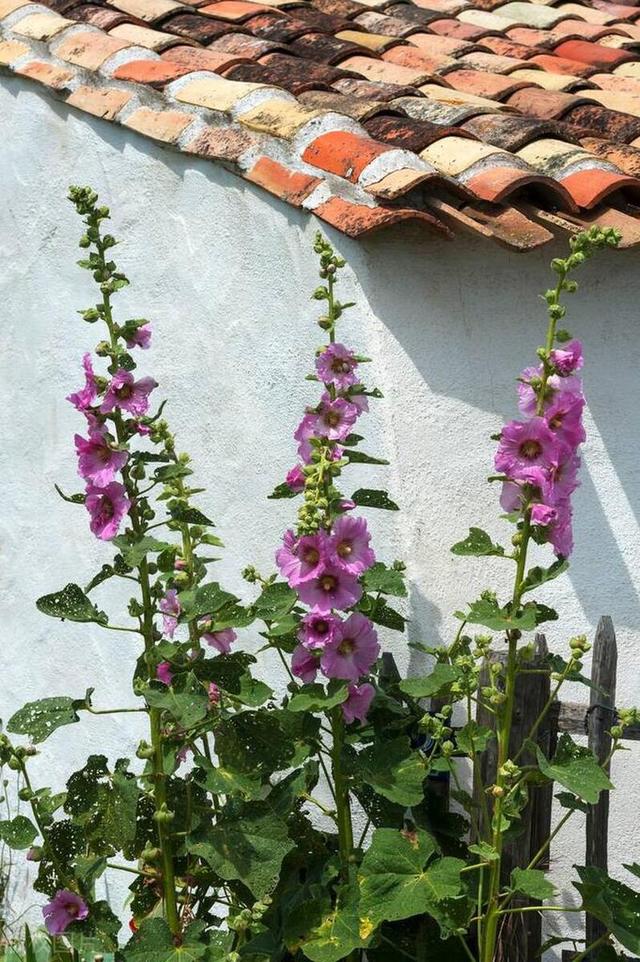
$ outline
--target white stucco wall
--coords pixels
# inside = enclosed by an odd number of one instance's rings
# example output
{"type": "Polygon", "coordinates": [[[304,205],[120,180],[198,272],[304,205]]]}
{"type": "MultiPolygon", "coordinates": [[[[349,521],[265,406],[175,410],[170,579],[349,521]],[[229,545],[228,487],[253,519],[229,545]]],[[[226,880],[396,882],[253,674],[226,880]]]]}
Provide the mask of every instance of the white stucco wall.
{"type": "MultiPolygon", "coordinates": [[[[319,337],[312,323],[318,308],[308,297],[317,280],[311,242],[318,223],[213,165],[160,149],[148,141],[53,102],[24,81],[4,78],[0,87],[0,140],[1,466],[0,537],[2,541],[0,715],[6,719],[27,699],[65,693],[76,695],[95,685],[97,704],[127,704],[129,668],[136,654],[129,638],[46,619],[35,610],[34,599],[72,579],[82,582],[110,555],[88,532],[84,511],[59,501],[51,486],[77,491],[72,440],[80,419],[63,398],[79,386],[79,358],[95,341],[95,329],[79,320],[74,311],[93,302],[90,278],[75,266],[79,222],[65,196],[68,183],[91,183],[114,212],[114,233],[127,241],[116,253],[133,286],[117,299],[122,316],[148,316],[154,324],[154,347],[141,361],[171,400],[166,412],[194,460],[197,480],[210,487],[202,506],[215,517],[227,548],[215,575],[246,597],[240,571],[249,561],[268,571],[278,537],[293,513],[291,503],[264,500],[295,458],[291,433],[313,388],[303,380],[319,337]]],[[[490,585],[500,586],[501,566],[453,558],[447,548],[477,522],[499,536],[497,492],[486,484],[495,444],[489,438],[515,410],[514,379],[542,336],[545,314],[537,295],[549,284],[548,262],[563,246],[522,257],[465,237],[447,244],[403,227],[357,244],[332,231],[325,232],[349,262],[342,293],[359,304],[345,319],[340,337],[375,359],[369,373],[387,396],[364,423],[368,451],[390,458],[392,467],[353,471],[354,485],[387,486],[404,510],[400,515],[370,512],[380,557],[406,559],[411,587],[411,638],[433,644],[449,641],[455,623],[450,613],[490,585]]],[[[592,632],[600,614],[614,616],[620,649],[619,704],[640,703],[640,591],[639,477],[640,337],[637,324],[640,284],[638,253],[603,255],[595,269],[585,271],[571,310],[572,329],[585,341],[589,439],[584,456],[583,484],[575,499],[577,547],[570,572],[539,596],[560,609],[565,619],[548,630],[549,643],[560,650],[571,633],[592,632]]],[[[114,757],[134,751],[137,735],[122,717],[88,719],[51,737],[36,764],[38,775],[53,770],[57,785],[94,750],[114,757]]],[[[617,757],[613,777],[620,790],[612,799],[611,866],[640,859],[638,834],[637,751],[617,757]]],[[[553,852],[553,871],[560,885],[566,884],[572,863],[582,859],[583,829],[578,818],[553,852]]],[[[395,640],[392,645],[402,666],[420,667],[405,645],[395,640]]],[[[264,667],[272,682],[282,684],[276,663],[264,667]]],[[[107,607],[114,598],[111,586],[99,596],[107,607]]]]}

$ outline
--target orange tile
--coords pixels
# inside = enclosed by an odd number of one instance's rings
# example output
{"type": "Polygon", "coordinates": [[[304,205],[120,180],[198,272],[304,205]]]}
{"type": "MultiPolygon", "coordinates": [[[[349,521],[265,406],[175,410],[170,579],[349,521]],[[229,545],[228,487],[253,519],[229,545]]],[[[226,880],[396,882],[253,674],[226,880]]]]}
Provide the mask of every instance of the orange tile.
{"type": "Polygon", "coordinates": [[[146,84],[158,87],[162,86],[190,72],[192,68],[162,60],[133,60],[125,63],[116,69],[112,75],[114,79],[146,84]]]}
{"type": "Polygon", "coordinates": [[[67,103],[79,109],[107,120],[114,120],[117,115],[132,97],[132,92],[115,88],[98,88],[83,85],[75,89],[67,99],[67,103]]]}
{"type": "Polygon", "coordinates": [[[237,22],[241,22],[259,13],[268,12],[275,14],[277,13],[266,5],[248,2],[248,0],[218,0],[218,2],[209,4],[199,8],[198,12],[219,19],[237,22]]]}
{"type": "Polygon", "coordinates": [[[96,30],[80,32],[62,40],[55,48],[56,57],[90,70],[96,70],[113,54],[129,46],[128,42],[110,36],[96,30]]]}
{"type": "Polygon", "coordinates": [[[255,145],[254,138],[246,131],[229,127],[211,127],[206,128],[195,135],[183,148],[187,152],[210,159],[228,162],[237,162],[242,154],[255,145]]]}
{"type": "Polygon", "coordinates": [[[340,63],[340,68],[354,72],[367,79],[375,82],[390,83],[405,85],[416,85],[428,82],[431,78],[430,73],[420,69],[406,67],[386,61],[362,56],[354,56],[348,58],[340,63]]]}
{"type": "Polygon", "coordinates": [[[5,40],[0,43],[0,64],[7,66],[21,57],[30,52],[31,48],[25,44],[15,40],[5,40]]]}
{"type": "Polygon", "coordinates": [[[336,130],[317,137],[305,150],[302,155],[302,160],[307,163],[356,183],[361,173],[369,163],[381,154],[387,152],[390,148],[372,139],[349,132],[336,130]]]}
{"type": "Polygon", "coordinates": [[[570,174],[561,181],[579,207],[591,208],[602,202],[608,195],[621,190],[629,190],[633,192],[637,201],[640,196],[640,180],[607,170],[589,169],[570,174]]]}
{"type": "Polygon", "coordinates": [[[264,156],[259,158],[253,167],[246,175],[247,179],[260,186],[281,199],[296,206],[300,206],[304,200],[321,181],[320,177],[313,177],[287,168],[270,158],[264,156]]]}
{"type": "Polygon", "coordinates": [[[142,107],[132,113],[123,121],[123,125],[154,139],[169,143],[175,143],[186,128],[194,119],[193,115],[173,110],[162,110],[156,111],[146,107],[142,107]]]}
{"type": "Polygon", "coordinates": [[[321,219],[352,237],[358,237],[388,226],[407,221],[417,222],[448,237],[453,237],[448,228],[434,216],[426,212],[412,209],[392,208],[385,208],[354,203],[338,197],[332,197],[331,199],[313,209],[313,213],[321,219]]]}
{"type": "Polygon", "coordinates": [[[29,78],[50,88],[58,91],[68,88],[69,83],[75,75],[73,71],[46,62],[34,60],[16,69],[16,73],[29,78]]]}

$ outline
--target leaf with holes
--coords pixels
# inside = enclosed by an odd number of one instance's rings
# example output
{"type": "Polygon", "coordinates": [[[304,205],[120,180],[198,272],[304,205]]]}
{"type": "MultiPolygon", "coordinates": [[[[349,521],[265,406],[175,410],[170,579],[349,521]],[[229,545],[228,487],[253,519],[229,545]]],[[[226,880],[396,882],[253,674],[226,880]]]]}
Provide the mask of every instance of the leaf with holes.
{"type": "Polygon", "coordinates": [[[450,550],[453,554],[469,556],[504,556],[504,548],[500,545],[493,543],[491,537],[482,529],[475,527],[471,527],[467,538],[453,545],[450,550]]]}
{"type": "Polygon", "coordinates": [[[35,744],[43,742],[59,727],[78,722],[79,718],[76,709],[87,703],[65,696],[57,696],[28,703],[11,717],[6,728],[10,733],[28,735],[35,744]]]}
{"type": "Polygon", "coordinates": [[[169,508],[172,519],[176,522],[197,525],[212,526],[215,524],[211,520],[198,509],[184,504],[172,504],[169,508]]]}
{"type": "Polygon", "coordinates": [[[313,929],[300,940],[300,945],[305,956],[313,962],[335,962],[348,956],[356,949],[366,947],[374,932],[374,928],[367,919],[361,919],[359,913],[359,889],[355,886],[344,886],[338,894],[335,907],[330,907],[313,929]]]}
{"type": "Polygon", "coordinates": [[[290,712],[308,712],[327,711],[346,701],[348,694],[348,685],[330,683],[327,690],[320,684],[310,684],[299,689],[291,699],[287,707],[290,712]]]}
{"type": "Polygon", "coordinates": [[[582,867],[576,866],[581,882],[572,882],[582,897],[582,908],[601,921],[626,949],[637,954],[640,953],[640,893],[620,882],[609,877],[604,870],[594,867],[582,867]]]}
{"type": "Polygon", "coordinates": [[[85,594],[79,586],[73,583],[68,583],[62,590],[43,596],[36,601],[36,607],[43,613],[54,618],[79,622],[91,622],[106,625],[109,621],[106,613],[98,609],[85,594]]]}
{"type": "Polygon", "coordinates": [[[257,616],[263,620],[269,622],[281,619],[291,611],[297,600],[297,593],[284,582],[275,582],[266,586],[252,606],[257,616]]]}
{"type": "Polygon", "coordinates": [[[138,931],[123,949],[123,959],[127,962],[195,962],[206,959],[207,947],[202,937],[204,926],[202,922],[192,923],[186,930],[181,940],[181,944],[176,946],[174,937],[166,922],[158,917],[143,920],[138,931]]]}
{"type": "Polygon", "coordinates": [[[523,583],[522,593],[528,592],[536,588],[549,581],[553,580],[566,571],[569,566],[569,562],[565,559],[559,559],[546,568],[535,566],[529,570],[523,583]]]}
{"type": "Polygon", "coordinates": [[[147,704],[154,708],[158,708],[167,711],[177,723],[186,729],[191,728],[206,716],[210,706],[208,696],[204,689],[193,673],[189,672],[184,676],[179,676],[172,686],[160,686],[159,682],[156,687],[147,689],[144,694],[147,704]]]}
{"type": "Polygon", "coordinates": [[[380,509],[397,511],[399,508],[397,504],[390,499],[386,491],[375,489],[359,489],[352,494],[352,499],[356,505],[363,507],[368,507],[380,509]]]}
{"type": "Polygon", "coordinates": [[[160,541],[150,536],[145,536],[132,541],[125,535],[121,535],[113,539],[113,543],[119,548],[122,554],[125,564],[132,568],[138,567],[147,554],[160,552],[172,549],[174,547],[169,543],[160,541]]]}
{"type": "Polygon", "coordinates": [[[362,580],[366,589],[371,592],[379,592],[398,597],[407,597],[407,591],[403,572],[387,566],[380,562],[376,562],[364,575],[362,580]]]}
{"type": "Polygon", "coordinates": [[[613,786],[591,750],[585,747],[578,746],[566,732],[560,738],[554,758],[549,761],[538,746],[537,757],[540,770],[549,779],[557,782],[590,804],[595,804],[598,800],[601,791],[612,789],[613,786]]]}
{"type": "Polygon", "coordinates": [[[511,874],[510,891],[521,893],[533,899],[540,901],[544,901],[556,894],[556,889],[552,883],[546,878],[544,872],[534,869],[528,869],[514,868],[511,874]]]}
{"type": "Polygon", "coordinates": [[[17,815],[12,820],[0,821],[0,840],[4,842],[9,848],[19,850],[28,848],[37,836],[37,829],[27,816],[17,815]]]}
{"type": "Polygon", "coordinates": [[[228,606],[236,605],[239,600],[236,596],[226,591],[215,581],[201,586],[195,590],[183,591],[178,596],[186,620],[190,621],[197,617],[208,615],[213,616],[228,606]]]}
{"type": "Polygon", "coordinates": [[[359,463],[375,465],[387,465],[390,463],[388,460],[375,457],[354,449],[345,451],[345,456],[350,463],[359,463]]]}
{"type": "Polygon", "coordinates": [[[128,763],[125,759],[117,760],[113,773],[109,769],[106,757],[102,755],[91,755],[84,768],[71,775],[67,783],[67,794],[64,806],[65,810],[75,823],[81,825],[90,841],[93,853],[107,855],[119,850],[127,850],[133,843],[136,831],[136,817],[139,793],[136,776],[127,771],[128,763]]]}

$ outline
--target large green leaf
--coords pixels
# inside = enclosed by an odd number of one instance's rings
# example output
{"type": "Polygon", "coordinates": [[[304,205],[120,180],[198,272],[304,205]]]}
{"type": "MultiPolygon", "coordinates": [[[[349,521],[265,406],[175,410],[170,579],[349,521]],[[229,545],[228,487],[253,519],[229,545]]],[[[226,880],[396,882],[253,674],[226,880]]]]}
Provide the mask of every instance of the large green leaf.
{"type": "Polygon", "coordinates": [[[108,617],[106,613],[98,609],[77,584],[69,583],[62,590],[43,596],[36,601],[36,607],[43,613],[54,618],[79,622],[92,622],[104,625],[108,623],[108,617]]]}
{"type": "Polygon", "coordinates": [[[556,578],[567,570],[569,566],[569,562],[565,559],[558,559],[546,568],[538,566],[533,567],[529,570],[523,583],[522,593],[533,590],[543,584],[556,578]]]}
{"type": "Polygon", "coordinates": [[[9,847],[13,849],[26,849],[32,844],[38,833],[36,828],[29,818],[23,815],[18,815],[10,820],[0,821],[0,840],[4,842],[9,847]]]}
{"type": "Polygon", "coordinates": [[[144,920],[139,930],[123,949],[123,957],[126,962],[195,962],[206,958],[207,948],[202,937],[204,925],[200,922],[193,923],[187,929],[183,936],[181,945],[177,946],[174,938],[166,922],[158,917],[144,920]]]}
{"type": "Polygon", "coordinates": [[[204,757],[199,757],[196,778],[198,782],[214,796],[225,795],[239,795],[248,800],[259,799],[263,793],[262,783],[260,777],[250,773],[237,772],[233,769],[223,767],[219,765],[215,766],[204,757]]]}
{"type": "Polygon", "coordinates": [[[501,608],[494,596],[484,596],[470,604],[468,612],[455,612],[456,617],[470,624],[480,624],[494,631],[506,631],[516,629],[522,631],[531,631],[544,621],[557,619],[557,614],[545,606],[532,602],[527,603],[515,612],[510,611],[508,606],[501,608]]]}
{"type": "Polygon", "coordinates": [[[381,592],[385,594],[400,597],[407,597],[407,591],[403,572],[387,566],[381,562],[376,562],[364,575],[362,580],[367,590],[373,592],[381,592]]]}
{"type": "Polygon", "coordinates": [[[519,892],[533,899],[543,901],[552,897],[556,892],[554,885],[547,879],[544,872],[536,869],[529,869],[515,868],[511,874],[510,891],[519,892]]]}
{"type": "Polygon", "coordinates": [[[491,537],[482,529],[475,527],[471,527],[467,538],[453,545],[450,551],[457,555],[486,556],[504,556],[504,548],[501,546],[492,542],[491,537]]]}
{"type": "Polygon", "coordinates": [[[404,832],[389,828],[380,828],[375,831],[369,848],[365,855],[359,872],[360,890],[360,917],[369,919],[375,927],[383,921],[395,921],[426,913],[436,918],[444,934],[457,927],[467,910],[466,897],[460,873],[466,864],[459,859],[448,857],[440,858],[435,840],[424,831],[404,832]]]}
{"type": "Polygon", "coordinates": [[[227,606],[234,605],[238,602],[238,598],[232,594],[222,589],[218,583],[213,582],[201,586],[195,590],[180,592],[179,600],[184,612],[185,618],[190,621],[197,617],[215,614],[227,606]]]}
{"type": "Polygon", "coordinates": [[[399,683],[400,690],[411,697],[415,698],[432,697],[437,696],[446,691],[451,684],[459,679],[461,673],[460,669],[455,666],[444,663],[436,663],[428,676],[422,677],[412,677],[404,680],[399,683]]]}
{"type": "Polygon", "coordinates": [[[305,956],[313,962],[335,962],[351,954],[354,949],[365,947],[373,934],[374,928],[367,920],[360,920],[359,912],[357,886],[345,887],[339,892],[336,905],[325,913],[319,922],[300,943],[305,956]]]}
{"type": "Polygon", "coordinates": [[[136,833],[136,819],[139,791],[136,777],[127,771],[128,763],[125,759],[118,760],[112,773],[109,769],[107,759],[104,755],[94,755],[89,757],[84,768],[71,775],[67,783],[67,794],[64,806],[65,810],[77,824],[82,825],[87,836],[91,841],[92,852],[99,854],[109,854],[115,850],[126,850],[133,844],[136,833]]]}
{"type": "Polygon", "coordinates": [[[148,553],[156,553],[172,549],[173,545],[158,540],[150,536],[142,536],[131,542],[126,535],[120,535],[113,539],[113,543],[119,548],[122,554],[125,564],[131,567],[138,567],[148,553]]]}
{"type": "Polygon", "coordinates": [[[612,790],[613,786],[592,752],[586,747],[578,746],[566,732],[560,738],[555,755],[552,761],[547,760],[541,749],[537,747],[537,756],[539,768],[546,777],[557,782],[590,804],[595,804],[598,800],[601,790],[612,790]]]}
{"type": "Polygon", "coordinates": [[[227,880],[239,879],[247,886],[255,897],[259,898],[271,892],[277,883],[282,859],[295,847],[288,834],[286,823],[275,815],[261,802],[250,802],[236,817],[222,817],[212,826],[206,825],[200,834],[196,833],[187,840],[188,851],[205,859],[217,874],[227,880]]]}
{"type": "Polygon", "coordinates": [[[327,711],[344,702],[348,696],[348,688],[346,684],[329,685],[328,690],[319,684],[311,684],[305,686],[295,693],[287,706],[290,712],[308,712],[327,711]]]}
{"type": "Polygon", "coordinates": [[[595,867],[576,867],[581,881],[573,883],[582,896],[582,907],[598,919],[607,927],[626,949],[636,954],[640,953],[640,894],[619,881],[610,878],[605,871],[595,867]]]}
{"type": "Polygon", "coordinates": [[[43,699],[26,704],[13,715],[7,725],[7,730],[12,733],[28,735],[35,744],[40,743],[47,739],[51,733],[60,727],[80,721],[76,710],[84,705],[86,701],[73,699],[67,696],[57,696],[43,699]]]}
{"type": "Polygon", "coordinates": [[[174,504],[169,508],[172,519],[178,522],[183,523],[205,526],[213,526],[214,523],[198,509],[184,504],[174,504]]]}
{"type": "Polygon", "coordinates": [[[394,803],[406,806],[418,805],[424,798],[423,783],[427,773],[426,763],[420,753],[411,749],[408,738],[400,736],[390,741],[375,743],[360,753],[357,760],[356,769],[362,780],[378,793],[394,803]]]}
{"type": "Polygon", "coordinates": [[[281,619],[290,612],[297,600],[297,593],[285,582],[275,582],[266,586],[253,604],[253,608],[258,617],[269,622],[281,619]]]}

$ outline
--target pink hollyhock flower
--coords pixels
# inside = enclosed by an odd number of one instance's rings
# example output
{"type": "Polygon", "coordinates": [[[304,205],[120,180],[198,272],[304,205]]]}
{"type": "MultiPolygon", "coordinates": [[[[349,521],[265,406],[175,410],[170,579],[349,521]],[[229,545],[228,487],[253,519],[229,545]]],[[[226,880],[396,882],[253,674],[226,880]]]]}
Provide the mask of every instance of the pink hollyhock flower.
{"type": "Polygon", "coordinates": [[[340,619],[331,614],[323,614],[313,611],[304,616],[297,636],[304,648],[311,649],[320,649],[333,640],[341,625],[340,619]]]}
{"type": "Polygon", "coordinates": [[[326,536],[322,531],[315,535],[308,535],[297,539],[293,531],[287,530],[283,537],[283,547],[276,552],[276,562],[281,573],[288,581],[291,587],[295,587],[317,576],[322,570],[326,557],[326,536]]]}
{"type": "Polygon", "coordinates": [[[375,555],[370,546],[371,535],[368,530],[366,519],[359,517],[342,516],[334,523],[328,545],[328,551],[332,562],[352,575],[360,575],[375,563],[375,555]]]}
{"type": "Polygon", "coordinates": [[[117,408],[138,417],[145,415],[149,407],[149,395],[158,384],[151,376],[135,381],[132,373],[121,369],[116,372],[109,385],[100,409],[104,413],[108,413],[117,408]]]}
{"type": "Polygon", "coordinates": [[[315,364],[318,375],[325,384],[332,384],[340,391],[345,390],[358,380],[354,372],[358,364],[353,352],[340,343],[332,343],[317,358],[315,364]]]}
{"type": "Polygon", "coordinates": [[[327,395],[323,395],[315,420],[315,433],[320,437],[325,437],[329,440],[336,441],[342,441],[348,436],[360,413],[356,405],[340,397],[333,400],[327,395]]]}
{"type": "Polygon", "coordinates": [[[358,612],[353,612],[336,633],[334,639],[323,648],[321,660],[322,670],[327,677],[343,679],[353,682],[368,672],[378,657],[380,649],[376,633],[370,620],[358,612]]]}
{"type": "Polygon", "coordinates": [[[563,348],[559,348],[555,349],[550,352],[550,359],[559,375],[566,377],[583,367],[583,354],[582,345],[579,340],[575,339],[565,344],[563,348]]]}
{"type": "Polygon", "coordinates": [[[369,409],[369,403],[368,398],[363,394],[354,393],[349,395],[349,402],[358,409],[359,414],[368,413],[369,409]]]}
{"type": "Polygon", "coordinates": [[[300,678],[305,684],[313,682],[317,675],[319,665],[317,657],[311,652],[299,644],[294,650],[292,655],[291,668],[293,674],[300,678]]]}
{"type": "Polygon", "coordinates": [[[176,754],[176,760],[179,765],[186,761],[189,754],[193,752],[192,746],[188,745],[184,745],[176,754]]]}
{"type": "Polygon", "coordinates": [[[362,588],[355,577],[334,565],[326,564],[317,576],[298,585],[297,589],[300,600],[311,608],[315,608],[318,614],[327,614],[333,609],[345,610],[358,603],[362,595],[362,588]]]}
{"type": "Polygon", "coordinates": [[[74,439],[78,460],[78,473],[87,481],[91,482],[95,487],[103,488],[113,481],[117,472],[121,470],[128,458],[127,452],[115,450],[110,446],[104,431],[92,431],[88,440],[77,434],[74,439]]]}
{"type": "Polygon", "coordinates": [[[73,393],[66,398],[79,411],[84,412],[88,410],[93,404],[97,396],[97,384],[92,365],[91,356],[88,352],[83,355],[83,365],[85,376],[85,386],[77,392],[73,393]]]}
{"type": "Polygon", "coordinates": [[[549,526],[548,531],[548,538],[554,549],[556,555],[564,558],[569,557],[573,550],[572,511],[568,500],[557,505],[557,518],[554,523],[549,526]]]}
{"type": "Polygon", "coordinates": [[[555,505],[568,500],[570,496],[579,485],[578,472],[581,462],[577,455],[572,454],[568,457],[564,458],[556,465],[552,469],[549,474],[549,478],[544,488],[544,501],[555,505]]]}
{"type": "Polygon", "coordinates": [[[160,599],[159,608],[163,615],[163,631],[169,638],[173,638],[178,623],[178,619],[182,610],[178,595],[177,589],[172,588],[167,590],[164,596],[160,599]]]}
{"type": "Polygon", "coordinates": [[[528,422],[511,421],[502,429],[500,442],[495,458],[495,466],[497,471],[517,480],[532,467],[550,468],[558,462],[561,452],[559,442],[542,417],[533,417],[528,422]]]}
{"type": "Polygon", "coordinates": [[[505,512],[509,513],[520,510],[523,504],[523,497],[525,493],[525,485],[534,496],[541,496],[548,486],[549,478],[548,473],[539,468],[532,468],[522,473],[521,477],[516,481],[507,481],[503,483],[500,499],[501,506],[505,512]]]}
{"type": "Polygon", "coordinates": [[[299,493],[305,488],[305,477],[301,465],[297,464],[287,473],[285,481],[286,485],[295,493],[299,493]]]}
{"type": "MultiPolygon", "coordinates": [[[[539,383],[544,369],[540,366],[527,368],[520,374],[520,381],[518,385],[519,407],[522,413],[531,417],[537,413],[538,397],[535,388],[536,379],[539,383]]],[[[580,397],[582,391],[582,383],[580,377],[561,377],[557,375],[551,375],[547,380],[545,392],[544,410],[551,403],[558,391],[567,391],[580,397]]]]}
{"type": "Polygon", "coordinates": [[[74,922],[83,920],[88,917],[89,911],[87,904],[77,893],[65,889],[57,892],[50,902],[45,905],[42,910],[47,931],[54,936],[63,934],[68,926],[74,922]]]}
{"type": "Polygon", "coordinates": [[[351,685],[348,690],[348,698],[341,706],[346,724],[350,724],[356,720],[365,723],[370,705],[375,695],[375,691],[374,686],[368,683],[360,685],[351,685]]]}
{"type": "Polygon", "coordinates": [[[310,463],[312,452],[312,447],[310,443],[310,439],[316,436],[316,422],[317,418],[315,414],[305,414],[294,433],[294,439],[299,442],[297,450],[298,454],[302,461],[306,464],[310,463]]]}
{"type": "Polygon", "coordinates": [[[149,349],[152,333],[150,325],[143,325],[145,326],[138,327],[132,335],[126,339],[127,348],[131,349],[137,346],[144,350],[149,349]]]}
{"type": "Polygon", "coordinates": [[[553,507],[542,503],[536,503],[532,506],[531,513],[531,520],[534,525],[547,526],[554,523],[557,520],[558,514],[557,510],[553,507]]]}
{"type": "Polygon", "coordinates": [[[162,683],[168,686],[171,685],[173,676],[170,663],[164,660],[163,662],[159,663],[156,669],[156,678],[162,683]]]}
{"type": "MultiPolygon", "coordinates": [[[[228,654],[231,649],[231,644],[236,640],[237,636],[236,632],[232,628],[227,628],[222,630],[204,632],[202,636],[209,646],[213,647],[221,654],[228,654]]],[[[199,619],[199,624],[205,623],[210,619],[199,619]]]]}
{"type": "Polygon", "coordinates": [[[151,432],[150,426],[136,421],[135,426],[135,432],[141,436],[149,436],[151,432]]]}
{"type": "Polygon", "coordinates": [[[558,438],[574,450],[587,439],[582,420],[582,415],[585,404],[584,399],[570,392],[558,392],[546,409],[544,416],[548,425],[558,438]]]}
{"type": "Polygon", "coordinates": [[[339,503],[339,507],[342,512],[352,511],[356,506],[356,504],[353,500],[349,499],[342,499],[339,503]]]}
{"type": "Polygon", "coordinates": [[[129,510],[131,503],[127,497],[124,486],[114,481],[103,487],[96,487],[90,483],[86,486],[85,506],[90,515],[90,528],[93,534],[102,540],[112,540],[118,532],[121,522],[129,510]]]}
{"type": "Polygon", "coordinates": [[[215,682],[211,682],[208,687],[208,696],[210,707],[218,707],[220,703],[221,699],[221,691],[219,687],[215,682]]]}

